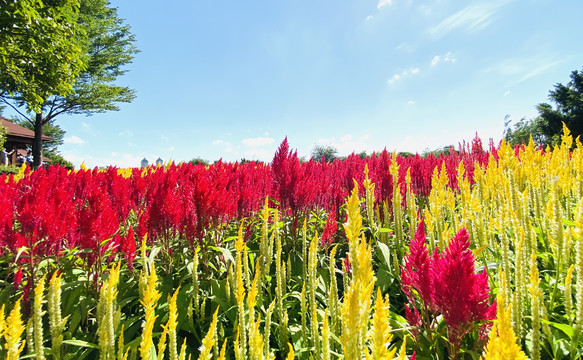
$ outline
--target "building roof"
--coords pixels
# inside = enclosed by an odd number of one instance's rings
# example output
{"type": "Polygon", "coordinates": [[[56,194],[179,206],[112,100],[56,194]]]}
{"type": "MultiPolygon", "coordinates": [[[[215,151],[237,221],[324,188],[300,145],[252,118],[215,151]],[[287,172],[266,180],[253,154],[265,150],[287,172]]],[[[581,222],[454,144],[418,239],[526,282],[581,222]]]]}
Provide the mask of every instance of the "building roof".
{"type": "MultiPolygon", "coordinates": [[[[18,137],[29,138],[34,139],[34,131],[13,123],[2,117],[0,117],[0,124],[7,128],[7,135],[17,136],[18,137]]],[[[49,137],[44,135],[43,135],[42,138],[43,141],[49,141],[53,139],[49,137]]]]}

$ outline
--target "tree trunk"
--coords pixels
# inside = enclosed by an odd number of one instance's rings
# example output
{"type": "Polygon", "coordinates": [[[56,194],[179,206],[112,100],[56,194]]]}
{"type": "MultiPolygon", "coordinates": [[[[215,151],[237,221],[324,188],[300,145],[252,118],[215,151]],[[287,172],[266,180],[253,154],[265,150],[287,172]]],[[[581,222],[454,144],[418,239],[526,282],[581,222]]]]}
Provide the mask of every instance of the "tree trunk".
{"type": "Polygon", "coordinates": [[[42,124],[43,118],[42,113],[36,113],[34,125],[34,134],[35,134],[32,151],[33,151],[33,163],[32,168],[35,170],[39,168],[41,164],[42,156],[42,135],[43,137],[42,124]]]}

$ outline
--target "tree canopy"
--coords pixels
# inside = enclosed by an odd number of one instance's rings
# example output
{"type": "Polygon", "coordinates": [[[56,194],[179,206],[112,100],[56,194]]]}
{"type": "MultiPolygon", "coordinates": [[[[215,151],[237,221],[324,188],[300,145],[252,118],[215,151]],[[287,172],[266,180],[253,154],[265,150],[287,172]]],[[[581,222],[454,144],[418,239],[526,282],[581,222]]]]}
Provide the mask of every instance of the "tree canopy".
{"type": "Polygon", "coordinates": [[[334,146],[330,145],[322,145],[316,144],[311,153],[312,160],[319,161],[323,158],[325,162],[332,162],[337,157],[338,151],[334,146]]]}
{"type": "Polygon", "coordinates": [[[574,137],[583,135],[583,71],[574,70],[570,76],[571,80],[565,85],[558,83],[553,89],[549,91],[549,98],[555,107],[547,103],[542,103],[537,106],[539,114],[537,118],[530,120],[521,119],[519,122],[515,123],[513,127],[509,127],[510,122],[506,121],[505,139],[512,144],[527,143],[531,135],[534,142],[540,145],[552,145],[559,144],[564,122],[574,137]]]}
{"type": "MultiPolygon", "coordinates": [[[[71,22],[70,27],[79,29],[84,34],[77,43],[81,50],[84,66],[71,84],[71,88],[69,92],[54,91],[43,97],[43,101],[33,106],[22,88],[11,91],[12,97],[4,96],[2,100],[30,122],[35,132],[35,141],[33,145],[34,167],[39,167],[41,155],[41,141],[43,130],[43,126],[54,121],[61,114],[82,114],[86,115],[119,109],[118,103],[132,101],[135,97],[134,89],[116,84],[116,79],[127,71],[124,67],[132,61],[133,57],[138,51],[134,44],[135,38],[127,24],[118,16],[116,8],[111,7],[108,0],[80,0],[77,15],[74,19],[70,17],[71,22]]],[[[71,2],[66,0],[60,2],[71,2]]]]}
{"type": "Polygon", "coordinates": [[[85,32],[78,22],[79,0],[30,0],[0,0],[0,96],[18,95],[29,111],[39,111],[48,97],[55,94],[64,95],[71,92],[74,81],[84,68],[82,42],[86,40],[85,32]]]}

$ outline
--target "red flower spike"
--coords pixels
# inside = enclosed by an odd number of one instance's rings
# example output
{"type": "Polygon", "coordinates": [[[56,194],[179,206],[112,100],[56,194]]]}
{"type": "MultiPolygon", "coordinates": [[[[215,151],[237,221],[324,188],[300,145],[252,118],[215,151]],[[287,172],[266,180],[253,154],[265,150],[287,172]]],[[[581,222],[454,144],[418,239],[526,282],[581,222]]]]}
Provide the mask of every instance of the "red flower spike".
{"type": "Polygon", "coordinates": [[[461,229],[450,242],[443,255],[433,260],[432,273],[434,289],[433,298],[435,305],[443,315],[448,327],[449,338],[456,350],[465,335],[475,322],[481,322],[493,319],[493,310],[495,305],[489,304],[490,291],[488,285],[488,277],[485,271],[479,274],[475,274],[475,260],[472,252],[469,248],[469,235],[466,229],[461,229]]]}

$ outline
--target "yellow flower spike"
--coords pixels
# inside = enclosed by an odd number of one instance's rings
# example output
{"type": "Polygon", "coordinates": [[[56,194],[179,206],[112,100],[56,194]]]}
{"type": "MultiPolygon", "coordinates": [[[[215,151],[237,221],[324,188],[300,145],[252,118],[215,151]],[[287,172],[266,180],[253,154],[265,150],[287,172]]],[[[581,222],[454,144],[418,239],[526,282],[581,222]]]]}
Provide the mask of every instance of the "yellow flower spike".
{"type": "MultiPolygon", "coordinates": [[[[14,307],[6,319],[5,326],[5,347],[7,351],[7,360],[16,360],[19,358],[20,354],[24,347],[25,341],[21,342],[21,336],[25,329],[25,327],[21,317],[21,297],[16,302],[14,307]]],[[[3,306],[2,310],[4,310],[3,306]]]]}
{"type": "Polygon", "coordinates": [[[402,344],[399,355],[397,359],[398,360],[405,360],[406,358],[406,341],[407,337],[405,337],[402,344]]]}
{"type": "Polygon", "coordinates": [[[163,360],[165,352],[167,345],[166,338],[167,340],[168,328],[164,326],[163,327],[163,331],[158,343],[157,354],[157,359],[159,360],[163,360]]]}
{"type": "Polygon", "coordinates": [[[249,356],[251,360],[262,360],[264,353],[264,341],[259,329],[260,325],[261,317],[259,314],[257,321],[253,322],[250,327],[249,332],[249,356]]]}
{"type": "Polygon", "coordinates": [[[379,287],[378,286],[375,304],[375,309],[372,322],[372,327],[370,331],[370,348],[373,359],[384,360],[392,360],[396,352],[396,348],[390,351],[387,349],[393,337],[391,333],[391,329],[388,323],[389,315],[389,299],[388,294],[383,301],[383,298],[379,287]]]}
{"type": "Polygon", "coordinates": [[[322,329],[322,360],[330,360],[330,345],[329,341],[330,337],[330,331],[328,317],[328,309],[326,309],[325,312],[323,320],[322,329]]]}
{"type": "Polygon", "coordinates": [[[569,324],[573,325],[572,324],[572,315],[571,317],[572,309],[572,274],[574,270],[575,266],[573,263],[568,269],[567,274],[565,281],[565,292],[564,290],[565,298],[565,310],[568,321],[569,319],[569,324]]]}
{"type": "Polygon", "coordinates": [[[144,296],[141,302],[145,310],[145,318],[143,328],[142,339],[139,347],[141,358],[144,360],[149,360],[151,355],[151,348],[153,345],[152,334],[156,318],[155,311],[157,304],[157,302],[161,295],[157,290],[157,277],[154,264],[151,264],[151,270],[147,280],[147,283],[144,296]]]}
{"type": "Polygon", "coordinates": [[[4,303],[0,309],[0,340],[3,336],[4,338],[5,324],[5,305],[4,303]]]}
{"type": "MultiPolygon", "coordinates": [[[[360,211],[360,205],[358,197],[358,185],[355,180],[354,187],[348,200],[346,209],[348,216],[347,223],[343,224],[349,243],[350,250],[354,247],[359,238],[362,225],[362,219],[360,211]]],[[[349,261],[353,262],[352,257],[349,261]]]]}
{"type": "Polygon", "coordinates": [[[498,305],[497,312],[497,320],[494,321],[494,325],[490,331],[489,340],[486,346],[485,353],[483,359],[486,360],[526,360],[527,358],[517,342],[517,338],[513,330],[511,322],[511,305],[507,306],[505,305],[504,292],[500,291],[497,296],[498,305]]]}
{"type": "Polygon", "coordinates": [[[215,336],[214,336],[217,323],[218,312],[219,308],[217,307],[213,316],[213,318],[208,332],[202,341],[202,344],[200,350],[201,352],[198,358],[200,360],[210,360],[212,357],[212,349],[214,345],[215,340],[215,336]]]}
{"type": "MultiPolygon", "coordinates": [[[[181,347],[179,358],[179,360],[185,360],[186,356],[186,339],[184,339],[184,340],[181,347]]],[[[190,360],[190,354],[189,356],[189,360],[190,360]]]]}
{"type": "Polygon", "coordinates": [[[177,318],[178,318],[177,301],[177,296],[180,290],[180,285],[174,293],[170,299],[169,304],[169,316],[168,321],[164,329],[165,332],[168,331],[168,336],[169,356],[170,360],[178,360],[177,337],[177,333],[176,331],[178,323],[177,318]]]}
{"type": "Polygon", "coordinates": [[[218,360],[226,360],[225,356],[226,354],[226,350],[227,340],[225,339],[222,346],[218,360]]]}
{"type": "Polygon", "coordinates": [[[45,281],[46,273],[40,280],[34,290],[33,315],[34,339],[34,348],[36,355],[36,360],[44,360],[43,331],[43,323],[42,318],[45,312],[42,309],[42,305],[44,301],[45,281]]]}
{"type": "Polygon", "coordinates": [[[295,355],[294,352],[294,350],[291,344],[289,342],[288,345],[289,349],[288,356],[287,354],[286,360],[293,360],[295,355]]]}

